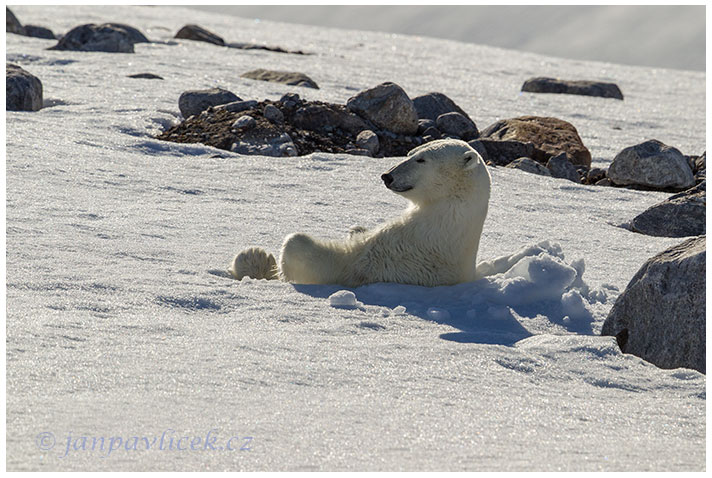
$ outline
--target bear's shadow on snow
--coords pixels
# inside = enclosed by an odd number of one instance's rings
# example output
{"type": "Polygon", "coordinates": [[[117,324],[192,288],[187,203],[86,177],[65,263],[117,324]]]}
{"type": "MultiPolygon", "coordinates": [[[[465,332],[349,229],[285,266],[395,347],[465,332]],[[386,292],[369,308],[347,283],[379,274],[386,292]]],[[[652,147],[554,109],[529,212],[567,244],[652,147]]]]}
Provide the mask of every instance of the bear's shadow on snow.
{"type": "MultiPolygon", "coordinates": [[[[525,327],[515,315],[525,318],[538,316],[535,304],[521,305],[505,305],[488,302],[473,303],[472,297],[477,293],[478,283],[473,283],[429,288],[417,286],[388,283],[371,284],[353,289],[329,285],[291,285],[299,292],[317,298],[325,299],[337,291],[350,290],[355,294],[358,301],[365,305],[385,307],[391,309],[391,317],[411,315],[429,321],[454,327],[460,331],[441,334],[441,339],[463,343],[497,344],[509,346],[534,334],[525,327]]],[[[571,332],[591,335],[591,322],[565,324],[562,320],[549,318],[547,320],[571,332]]],[[[549,314],[556,308],[549,304],[546,309],[549,314]]]]}

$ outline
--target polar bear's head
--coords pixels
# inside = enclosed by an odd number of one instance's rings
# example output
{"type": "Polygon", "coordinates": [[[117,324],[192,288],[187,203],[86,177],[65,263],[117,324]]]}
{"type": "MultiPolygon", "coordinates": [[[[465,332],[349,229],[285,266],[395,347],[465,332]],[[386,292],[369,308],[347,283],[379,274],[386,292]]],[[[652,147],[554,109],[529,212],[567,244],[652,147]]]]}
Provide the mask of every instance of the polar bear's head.
{"type": "Polygon", "coordinates": [[[466,142],[452,139],[446,139],[429,142],[410,151],[406,160],[397,165],[381,176],[386,186],[391,190],[405,197],[414,203],[421,205],[446,199],[469,199],[473,194],[488,200],[491,180],[485,164],[480,155],[466,142]]]}

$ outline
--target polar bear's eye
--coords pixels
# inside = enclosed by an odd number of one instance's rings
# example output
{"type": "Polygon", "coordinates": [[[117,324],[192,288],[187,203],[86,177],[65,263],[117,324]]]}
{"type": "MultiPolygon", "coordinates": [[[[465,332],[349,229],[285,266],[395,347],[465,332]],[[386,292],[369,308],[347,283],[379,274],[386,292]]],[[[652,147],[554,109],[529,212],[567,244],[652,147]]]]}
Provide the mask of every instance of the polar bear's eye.
{"type": "Polygon", "coordinates": [[[420,158],[415,161],[418,163],[424,163],[425,161],[425,159],[420,158]]]}

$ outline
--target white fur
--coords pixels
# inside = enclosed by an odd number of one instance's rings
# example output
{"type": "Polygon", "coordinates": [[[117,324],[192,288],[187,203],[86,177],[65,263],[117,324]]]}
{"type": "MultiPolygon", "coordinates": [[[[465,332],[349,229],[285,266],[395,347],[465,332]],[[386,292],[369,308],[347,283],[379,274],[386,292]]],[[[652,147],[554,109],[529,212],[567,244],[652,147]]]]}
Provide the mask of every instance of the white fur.
{"type": "Polygon", "coordinates": [[[304,284],[338,284],[351,287],[377,282],[391,282],[429,286],[448,285],[475,280],[476,258],[483,226],[487,213],[491,181],[487,168],[478,153],[465,142],[456,140],[441,140],[428,143],[412,150],[406,159],[388,172],[393,179],[388,188],[412,202],[403,215],[371,231],[355,227],[348,238],[340,241],[316,239],[305,234],[291,234],[283,243],[279,265],[279,278],[285,281],[304,284]]]}

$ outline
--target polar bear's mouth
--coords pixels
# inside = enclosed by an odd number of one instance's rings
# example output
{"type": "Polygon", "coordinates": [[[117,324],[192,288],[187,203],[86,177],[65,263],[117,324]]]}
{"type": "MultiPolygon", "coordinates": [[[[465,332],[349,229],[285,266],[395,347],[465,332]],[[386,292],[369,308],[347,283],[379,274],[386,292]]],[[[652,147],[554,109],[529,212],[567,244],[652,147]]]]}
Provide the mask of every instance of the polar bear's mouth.
{"type": "Polygon", "coordinates": [[[387,188],[395,192],[402,193],[400,192],[405,192],[410,190],[414,188],[411,186],[397,186],[391,185],[386,187],[389,187],[387,188]]]}

